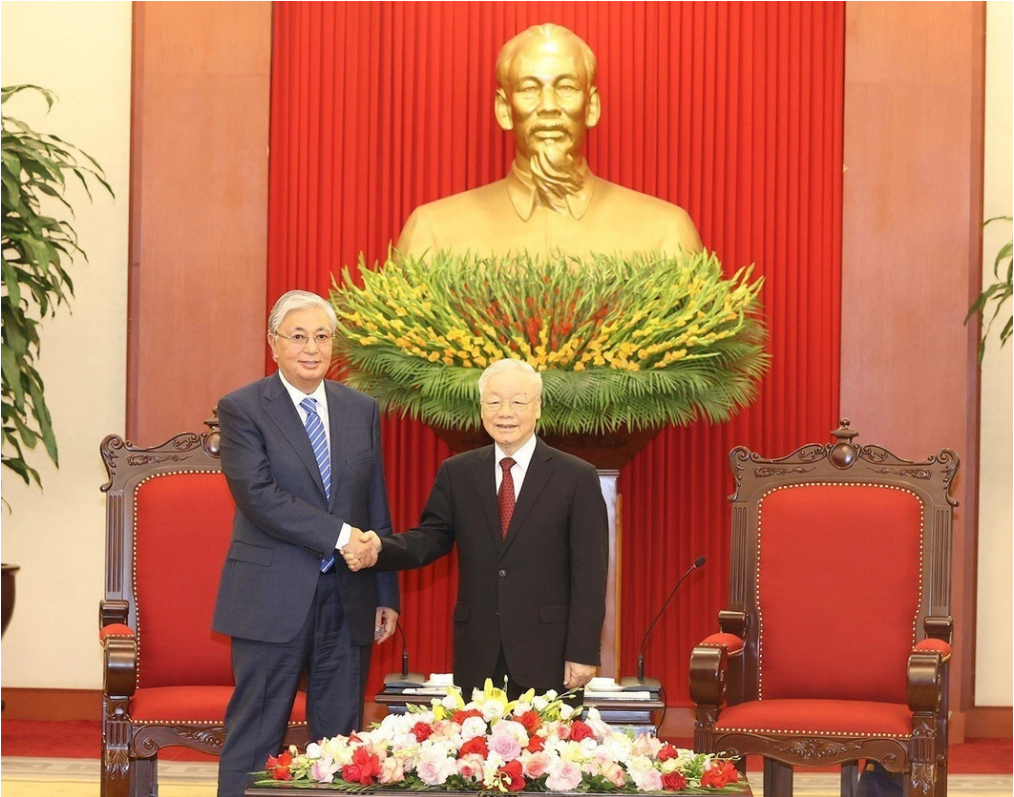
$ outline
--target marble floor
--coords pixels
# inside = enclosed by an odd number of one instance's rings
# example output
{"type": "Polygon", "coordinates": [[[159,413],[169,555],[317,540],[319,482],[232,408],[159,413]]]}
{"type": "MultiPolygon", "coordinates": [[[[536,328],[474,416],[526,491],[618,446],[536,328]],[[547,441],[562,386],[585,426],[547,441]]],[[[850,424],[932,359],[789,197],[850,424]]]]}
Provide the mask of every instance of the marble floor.
{"type": "MultiPolygon", "coordinates": [[[[93,759],[70,759],[2,757],[0,761],[0,787],[3,797],[93,797],[99,795],[99,763],[93,759]]],[[[159,764],[159,797],[214,797],[216,769],[215,763],[191,763],[166,761],[159,764]]],[[[1014,792],[1014,776],[1008,775],[951,775],[948,781],[948,797],[1010,797],[1014,792]]],[[[794,780],[794,797],[834,797],[838,794],[839,777],[832,773],[797,773],[794,780]]],[[[755,776],[754,794],[763,797],[759,771],[755,776]]]]}

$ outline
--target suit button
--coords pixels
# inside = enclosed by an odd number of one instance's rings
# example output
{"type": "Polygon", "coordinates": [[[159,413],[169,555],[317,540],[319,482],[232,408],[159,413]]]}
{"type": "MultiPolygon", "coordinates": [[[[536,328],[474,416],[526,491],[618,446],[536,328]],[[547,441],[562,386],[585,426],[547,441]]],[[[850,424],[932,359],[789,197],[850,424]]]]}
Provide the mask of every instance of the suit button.
{"type": "Polygon", "coordinates": [[[498,576],[502,578],[506,576],[508,572],[504,569],[500,569],[498,572],[498,576]]]}

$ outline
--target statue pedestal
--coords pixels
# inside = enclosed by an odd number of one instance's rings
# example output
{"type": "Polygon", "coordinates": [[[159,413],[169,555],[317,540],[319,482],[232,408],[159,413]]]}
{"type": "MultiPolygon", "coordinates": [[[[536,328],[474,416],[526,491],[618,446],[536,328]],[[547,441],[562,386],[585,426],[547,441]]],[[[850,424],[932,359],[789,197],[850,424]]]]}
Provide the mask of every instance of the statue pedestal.
{"type": "MultiPolygon", "coordinates": [[[[659,429],[635,430],[620,429],[616,433],[601,435],[558,435],[537,433],[540,439],[552,447],[577,456],[598,468],[600,483],[607,509],[609,528],[609,567],[607,579],[606,611],[602,635],[600,676],[619,679],[621,671],[620,651],[621,599],[621,574],[620,559],[622,532],[620,509],[621,497],[618,493],[617,484],[620,468],[627,463],[654,438],[659,429]]],[[[492,440],[484,429],[463,430],[432,427],[434,432],[456,453],[492,444],[492,440]]]]}

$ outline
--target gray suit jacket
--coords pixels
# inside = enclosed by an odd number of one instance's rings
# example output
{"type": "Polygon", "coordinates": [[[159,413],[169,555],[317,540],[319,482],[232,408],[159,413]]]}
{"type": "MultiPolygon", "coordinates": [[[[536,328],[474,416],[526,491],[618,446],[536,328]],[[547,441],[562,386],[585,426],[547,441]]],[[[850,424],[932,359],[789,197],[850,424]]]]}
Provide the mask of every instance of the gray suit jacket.
{"type": "MultiPolygon", "coordinates": [[[[305,428],[277,373],[231,393],[219,401],[222,467],[237,506],[230,549],[223,568],[212,629],[230,636],[266,642],[286,642],[294,638],[305,621],[317,584],[322,558],[331,556],[343,522],[389,536],[391,525],[380,442],[378,402],[340,383],[325,381],[331,442],[332,494],[329,503],[305,428]]],[[[397,576],[368,570],[352,573],[339,555],[336,564],[343,607],[353,640],[360,645],[372,643],[377,604],[400,609],[397,576]]]]}

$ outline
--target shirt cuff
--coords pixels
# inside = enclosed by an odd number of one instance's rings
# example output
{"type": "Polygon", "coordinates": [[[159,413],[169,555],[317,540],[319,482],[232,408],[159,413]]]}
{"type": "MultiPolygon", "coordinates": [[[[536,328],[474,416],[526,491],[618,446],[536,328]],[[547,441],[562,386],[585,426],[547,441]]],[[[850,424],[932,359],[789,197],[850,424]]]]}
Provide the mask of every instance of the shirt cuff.
{"type": "Polygon", "coordinates": [[[340,532],[339,536],[335,545],[335,549],[342,548],[350,542],[352,527],[347,523],[343,523],[340,532]]]}

